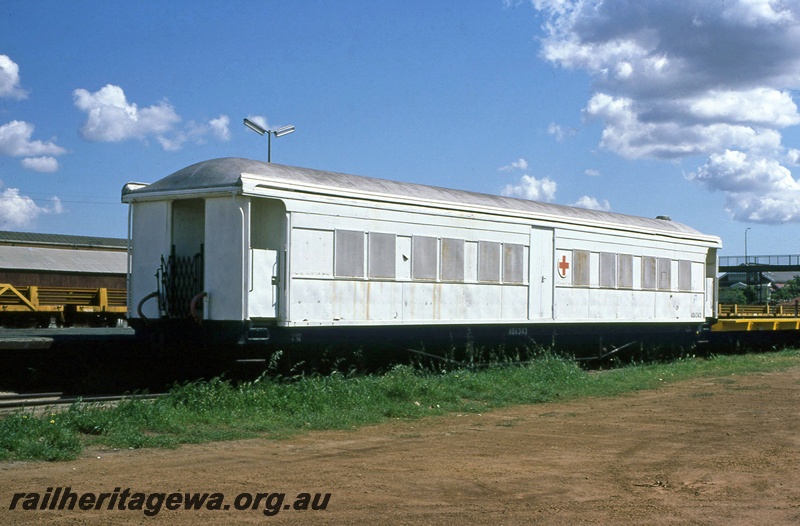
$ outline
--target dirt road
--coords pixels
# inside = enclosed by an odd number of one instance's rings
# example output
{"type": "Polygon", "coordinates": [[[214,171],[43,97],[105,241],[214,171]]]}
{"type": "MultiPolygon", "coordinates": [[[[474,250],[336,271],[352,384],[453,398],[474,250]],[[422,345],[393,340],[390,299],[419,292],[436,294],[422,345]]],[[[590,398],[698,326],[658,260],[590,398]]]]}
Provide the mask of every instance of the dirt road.
{"type": "Polygon", "coordinates": [[[481,414],[454,415],[413,422],[395,422],[351,431],[315,433],[283,441],[253,440],[184,447],[177,450],[91,451],[78,461],[66,463],[0,463],[0,524],[138,524],[146,522],[237,524],[664,524],[800,524],[800,368],[784,372],[710,379],[665,385],[662,389],[611,399],[592,399],[556,404],[523,406],[481,414]],[[186,493],[210,493],[199,510],[185,510],[186,493]],[[45,504],[75,502],[73,510],[25,510],[32,506],[41,507],[45,504]],[[81,498],[86,507],[99,509],[79,510],[81,498]],[[98,505],[101,492],[110,494],[98,505]]]}

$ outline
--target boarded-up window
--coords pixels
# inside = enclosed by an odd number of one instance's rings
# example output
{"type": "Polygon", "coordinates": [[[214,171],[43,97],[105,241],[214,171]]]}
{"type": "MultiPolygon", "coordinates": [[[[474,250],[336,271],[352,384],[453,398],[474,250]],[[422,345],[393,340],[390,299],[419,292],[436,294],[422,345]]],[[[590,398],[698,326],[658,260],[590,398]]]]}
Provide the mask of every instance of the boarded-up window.
{"type": "Polygon", "coordinates": [[[661,290],[671,290],[671,260],[667,258],[658,258],[658,288],[661,290]]]}
{"type": "Polygon", "coordinates": [[[642,257],[642,288],[652,290],[656,288],[656,258],[647,256],[642,257]]]}
{"type": "Polygon", "coordinates": [[[465,241],[462,240],[442,238],[441,255],[442,273],[440,278],[444,281],[464,281],[465,273],[465,263],[464,259],[465,253],[465,241]]]}
{"type": "Polygon", "coordinates": [[[679,260],[678,277],[678,284],[679,290],[684,291],[690,291],[692,288],[692,271],[691,273],[692,262],[687,260],[679,260]]]}
{"type": "Polygon", "coordinates": [[[623,288],[633,288],[633,261],[634,259],[632,255],[620,254],[618,257],[618,287],[623,288]]]}
{"type": "Polygon", "coordinates": [[[599,269],[600,275],[600,287],[615,288],[617,275],[616,262],[617,264],[616,254],[602,252],[604,253],[600,253],[599,269]]]}
{"type": "Polygon", "coordinates": [[[396,267],[396,236],[393,234],[379,233],[368,233],[369,239],[368,266],[370,278],[394,278],[396,267]]]}
{"type": "Polygon", "coordinates": [[[500,256],[501,244],[494,242],[486,242],[480,241],[479,246],[478,271],[478,280],[486,282],[500,282],[501,262],[500,256]]]}
{"type": "Polygon", "coordinates": [[[436,280],[437,276],[437,253],[438,239],[433,237],[413,236],[412,259],[412,278],[420,280],[436,280]]]}
{"type": "Polygon", "coordinates": [[[524,246],[516,244],[503,244],[503,283],[522,283],[524,280],[524,246]]]}
{"type": "Polygon", "coordinates": [[[336,230],[335,235],[335,275],[338,277],[364,277],[364,261],[365,247],[364,232],[343,230],[336,230]]]}
{"type": "Polygon", "coordinates": [[[590,283],[590,252],[583,250],[575,250],[573,253],[573,285],[580,286],[588,286],[590,283]]]}

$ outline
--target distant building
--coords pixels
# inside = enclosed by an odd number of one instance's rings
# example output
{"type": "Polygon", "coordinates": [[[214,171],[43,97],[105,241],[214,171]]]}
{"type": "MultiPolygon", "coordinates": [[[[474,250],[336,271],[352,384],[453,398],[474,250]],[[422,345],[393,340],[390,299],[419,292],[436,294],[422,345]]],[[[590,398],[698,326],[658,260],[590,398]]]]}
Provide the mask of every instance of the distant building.
{"type": "Polygon", "coordinates": [[[719,278],[719,286],[720,290],[729,289],[752,290],[756,293],[753,299],[754,303],[766,303],[770,301],[773,291],[779,290],[800,273],[796,272],[763,272],[755,271],[747,272],[746,267],[742,266],[742,271],[723,273],[719,278]]]}
{"type": "Polygon", "coordinates": [[[127,268],[127,239],[115,238],[28,233],[0,231],[0,283],[6,283],[17,287],[36,286],[45,287],[100,288],[125,289],[127,268]]]}

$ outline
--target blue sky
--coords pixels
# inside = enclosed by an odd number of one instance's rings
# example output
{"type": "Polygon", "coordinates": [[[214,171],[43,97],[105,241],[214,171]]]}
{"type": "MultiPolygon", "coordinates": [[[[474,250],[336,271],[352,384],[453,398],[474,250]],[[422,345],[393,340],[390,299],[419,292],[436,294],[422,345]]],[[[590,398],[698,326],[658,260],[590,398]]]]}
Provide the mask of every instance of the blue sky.
{"type": "Polygon", "coordinates": [[[749,254],[800,254],[800,147],[798,143],[800,68],[800,2],[773,0],[681,1],[612,0],[358,1],[140,1],[22,2],[3,0],[0,35],[0,230],[125,237],[127,213],[119,198],[121,186],[130,181],[152,182],[197,161],[229,155],[266,160],[267,141],[242,125],[247,116],[271,128],[292,124],[296,133],[272,140],[272,162],[651,216],[665,215],[723,239],[723,255],[743,254],[746,228],[749,254]]]}

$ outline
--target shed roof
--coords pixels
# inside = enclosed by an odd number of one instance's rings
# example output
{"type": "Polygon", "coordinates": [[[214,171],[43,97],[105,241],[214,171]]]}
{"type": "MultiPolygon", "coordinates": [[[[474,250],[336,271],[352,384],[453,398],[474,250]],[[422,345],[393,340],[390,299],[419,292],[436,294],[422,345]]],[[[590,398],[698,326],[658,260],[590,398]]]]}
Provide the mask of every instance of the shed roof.
{"type": "Polygon", "coordinates": [[[73,250],[65,248],[54,248],[23,246],[0,246],[0,269],[7,270],[19,270],[41,272],[60,272],[98,274],[113,274],[124,275],[127,271],[127,251],[89,250],[73,250]]]}
{"type": "Polygon", "coordinates": [[[494,195],[352,175],[348,174],[283,165],[239,158],[221,158],[200,162],[185,168],[146,186],[126,186],[123,190],[123,201],[128,202],[135,200],[137,196],[159,193],[169,194],[242,187],[242,176],[266,182],[280,181],[284,183],[301,185],[395,196],[399,198],[412,198],[443,203],[450,203],[460,208],[472,206],[485,207],[507,211],[561,218],[566,220],[619,225],[627,228],[653,230],[675,234],[686,234],[711,238],[684,224],[664,219],[649,218],[494,195]]]}
{"type": "Polygon", "coordinates": [[[0,231],[0,246],[7,245],[32,246],[30,245],[91,249],[95,248],[104,249],[116,249],[121,251],[125,251],[127,247],[127,240],[123,238],[115,238],[88,236],[81,236],[57,234],[48,234],[5,231],[0,231]]]}

